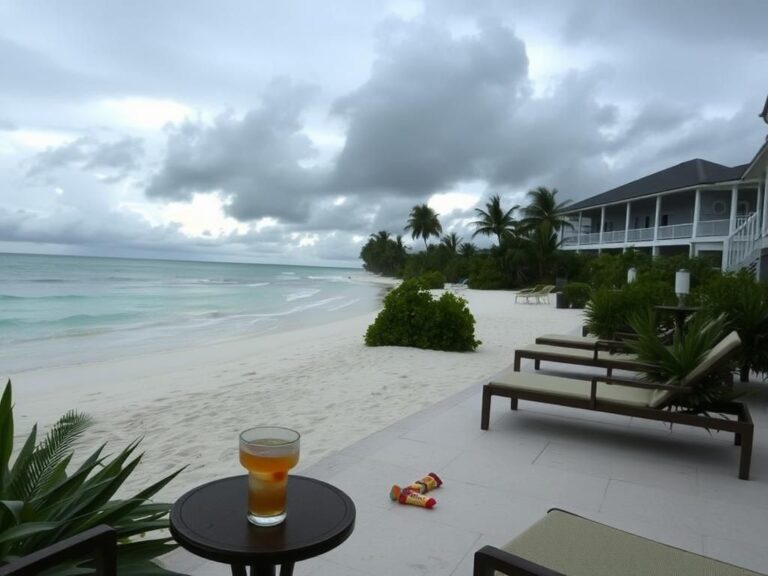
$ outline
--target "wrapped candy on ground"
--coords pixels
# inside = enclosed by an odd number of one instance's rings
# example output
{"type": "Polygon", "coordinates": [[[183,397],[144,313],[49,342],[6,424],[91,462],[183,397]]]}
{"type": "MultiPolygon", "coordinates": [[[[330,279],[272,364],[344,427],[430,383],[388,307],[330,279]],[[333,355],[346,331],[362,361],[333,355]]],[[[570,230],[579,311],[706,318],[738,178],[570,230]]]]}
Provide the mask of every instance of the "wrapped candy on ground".
{"type": "Polygon", "coordinates": [[[416,492],[423,494],[441,486],[443,482],[434,472],[430,472],[429,474],[409,485],[407,488],[416,492]]]}
{"type": "Polygon", "coordinates": [[[407,488],[403,489],[396,485],[394,485],[390,492],[390,498],[404,505],[410,505],[432,509],[437,503],[435,499],[416,492],[407,488]]]}

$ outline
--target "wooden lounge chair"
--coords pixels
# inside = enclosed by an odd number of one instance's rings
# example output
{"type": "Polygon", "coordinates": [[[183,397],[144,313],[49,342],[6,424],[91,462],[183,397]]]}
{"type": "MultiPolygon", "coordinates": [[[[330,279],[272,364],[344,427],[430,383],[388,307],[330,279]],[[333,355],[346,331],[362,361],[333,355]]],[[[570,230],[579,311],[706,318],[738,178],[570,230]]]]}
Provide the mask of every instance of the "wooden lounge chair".
{"type": "Polygon", "coordinates": [[[13,560],[8,564],[0,566],[0,576],[30,576],[39,574],[46,570],[57,566],[67,560],[92,558],[96,576],[113,576],[117,575],[116,562],[116,556],[117,536],[115,530],[108,526],[102,524],[20,558],[13,560]]]}
{"type": "Polygon", "coordinates": [[[650,383],[626,379],[597,376],[588,381],[540,374],[522,373],[516,369],[504,371],[483,387],[481,429],[489,429],[491,401],[493,396],[510,397],[512,410],[516,410],[520,399],[665,422],[688,425],[707,429],[734,432],[735,444],[740,447],[739,479],[748,479],[751,460],[754,426],[747,406],[737,402],[728,402],[711,407],[711,414],[734,415],[736,419],[688,413],[671,408],[673,401],[681,395],[690,392],[691,387],[712,374],[731,376],[729,363],[740,346],[739,336],[733,331],[711,349],[697,367],[680,381],[663,384],[650,383]]]}
{"type": "Polygon", "coordinates": [[[605,368],[609,377],[614,369],[637,371],[649,367],[638,359],[636,355],[617,351],[617,344],[613,341],[598,340],[588,349],[568,348],[560,346],[551,346],[540,344],[529,345],[515,350],[514,363],[514,370],[519,372],[522,359],[534,359],[534,369],[539,370],[542,361],[605,368]]]}
{"type": "Polygon", "coordinates": [[[677,548],[590,520],[560,509],[550,509],[546,516],[517,537],[500,548],[486,545],[475,553],[473,576],[493,576],[499,573],[515,576],[719,576],[765,576],[750,570],[677,548]]]}
{"type": "Polygon", "coordinates": [[[619,340],[606,340],[595,337],[570,335],[564,334],[546,334],[536,338],[535,343],[541,345],[580,349],[585,350],[595,350],[596,347],[602,347],[606,350],[623,351],[627,350],[626,344],[619,340]]]}

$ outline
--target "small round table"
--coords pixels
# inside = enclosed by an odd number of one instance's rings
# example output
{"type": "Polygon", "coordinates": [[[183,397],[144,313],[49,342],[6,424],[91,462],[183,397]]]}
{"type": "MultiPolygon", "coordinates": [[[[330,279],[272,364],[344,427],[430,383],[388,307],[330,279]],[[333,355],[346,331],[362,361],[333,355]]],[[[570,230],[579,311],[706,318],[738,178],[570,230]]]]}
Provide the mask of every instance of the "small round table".
{"type": "Polygon", "coordinates": [[[176,501],[170,513],[170,531],[176,541],[184,548],[197,555],[210,560],[230,564],[233,576],[246,576],[246,566],[251,566],[251,576],[275,576],[275,565],[281,565],[280,576],[292,576],[294,562],[320,555],[338,546],[350,536],[354,528],[356,510],[353,501],[343,492],[330,484],[311,478],[289,475],[286,502],[287,518],[282,524],[272,527],[256,527],[246,520],[248,481],[247,474],[213,481],[191,490],[176,501]]]}

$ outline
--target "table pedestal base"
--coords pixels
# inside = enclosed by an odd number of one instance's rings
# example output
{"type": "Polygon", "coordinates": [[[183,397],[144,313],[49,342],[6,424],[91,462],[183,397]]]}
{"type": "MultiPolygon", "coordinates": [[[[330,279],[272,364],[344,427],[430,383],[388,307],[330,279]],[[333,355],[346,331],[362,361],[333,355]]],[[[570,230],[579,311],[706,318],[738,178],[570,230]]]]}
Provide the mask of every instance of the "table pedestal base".
{"type": "MultiPolygon", "coordinates": [[[[250,565],[250,576],[275,576],[275,570],[276,566],[272,565],[250,565]]],[[[246,566],[242,565],[231,565],[232,576],[248,576],[246,566]]],[[[292,576],[293,574],[294,563],[286,563],[281,565],[280,576],[292,576]]]]}

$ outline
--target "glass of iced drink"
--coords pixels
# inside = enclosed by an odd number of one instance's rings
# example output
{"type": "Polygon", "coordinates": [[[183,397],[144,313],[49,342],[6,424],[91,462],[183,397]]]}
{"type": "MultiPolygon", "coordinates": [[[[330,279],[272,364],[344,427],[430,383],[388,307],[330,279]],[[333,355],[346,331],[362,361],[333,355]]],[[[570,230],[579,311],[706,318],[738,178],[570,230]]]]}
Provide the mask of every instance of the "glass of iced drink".
{"type": "Polygon", "coordinates": [[[241,464],[248,470],[249,477],[248,508],[248,521],[258,526],[273,526],[283,522],[286,516],[285,506],[288,471],[297,464],[299,457],[300,434],[293,430],[281,427],[255,427],[241,432],[239,439],[239,456],[241,464]]]}

